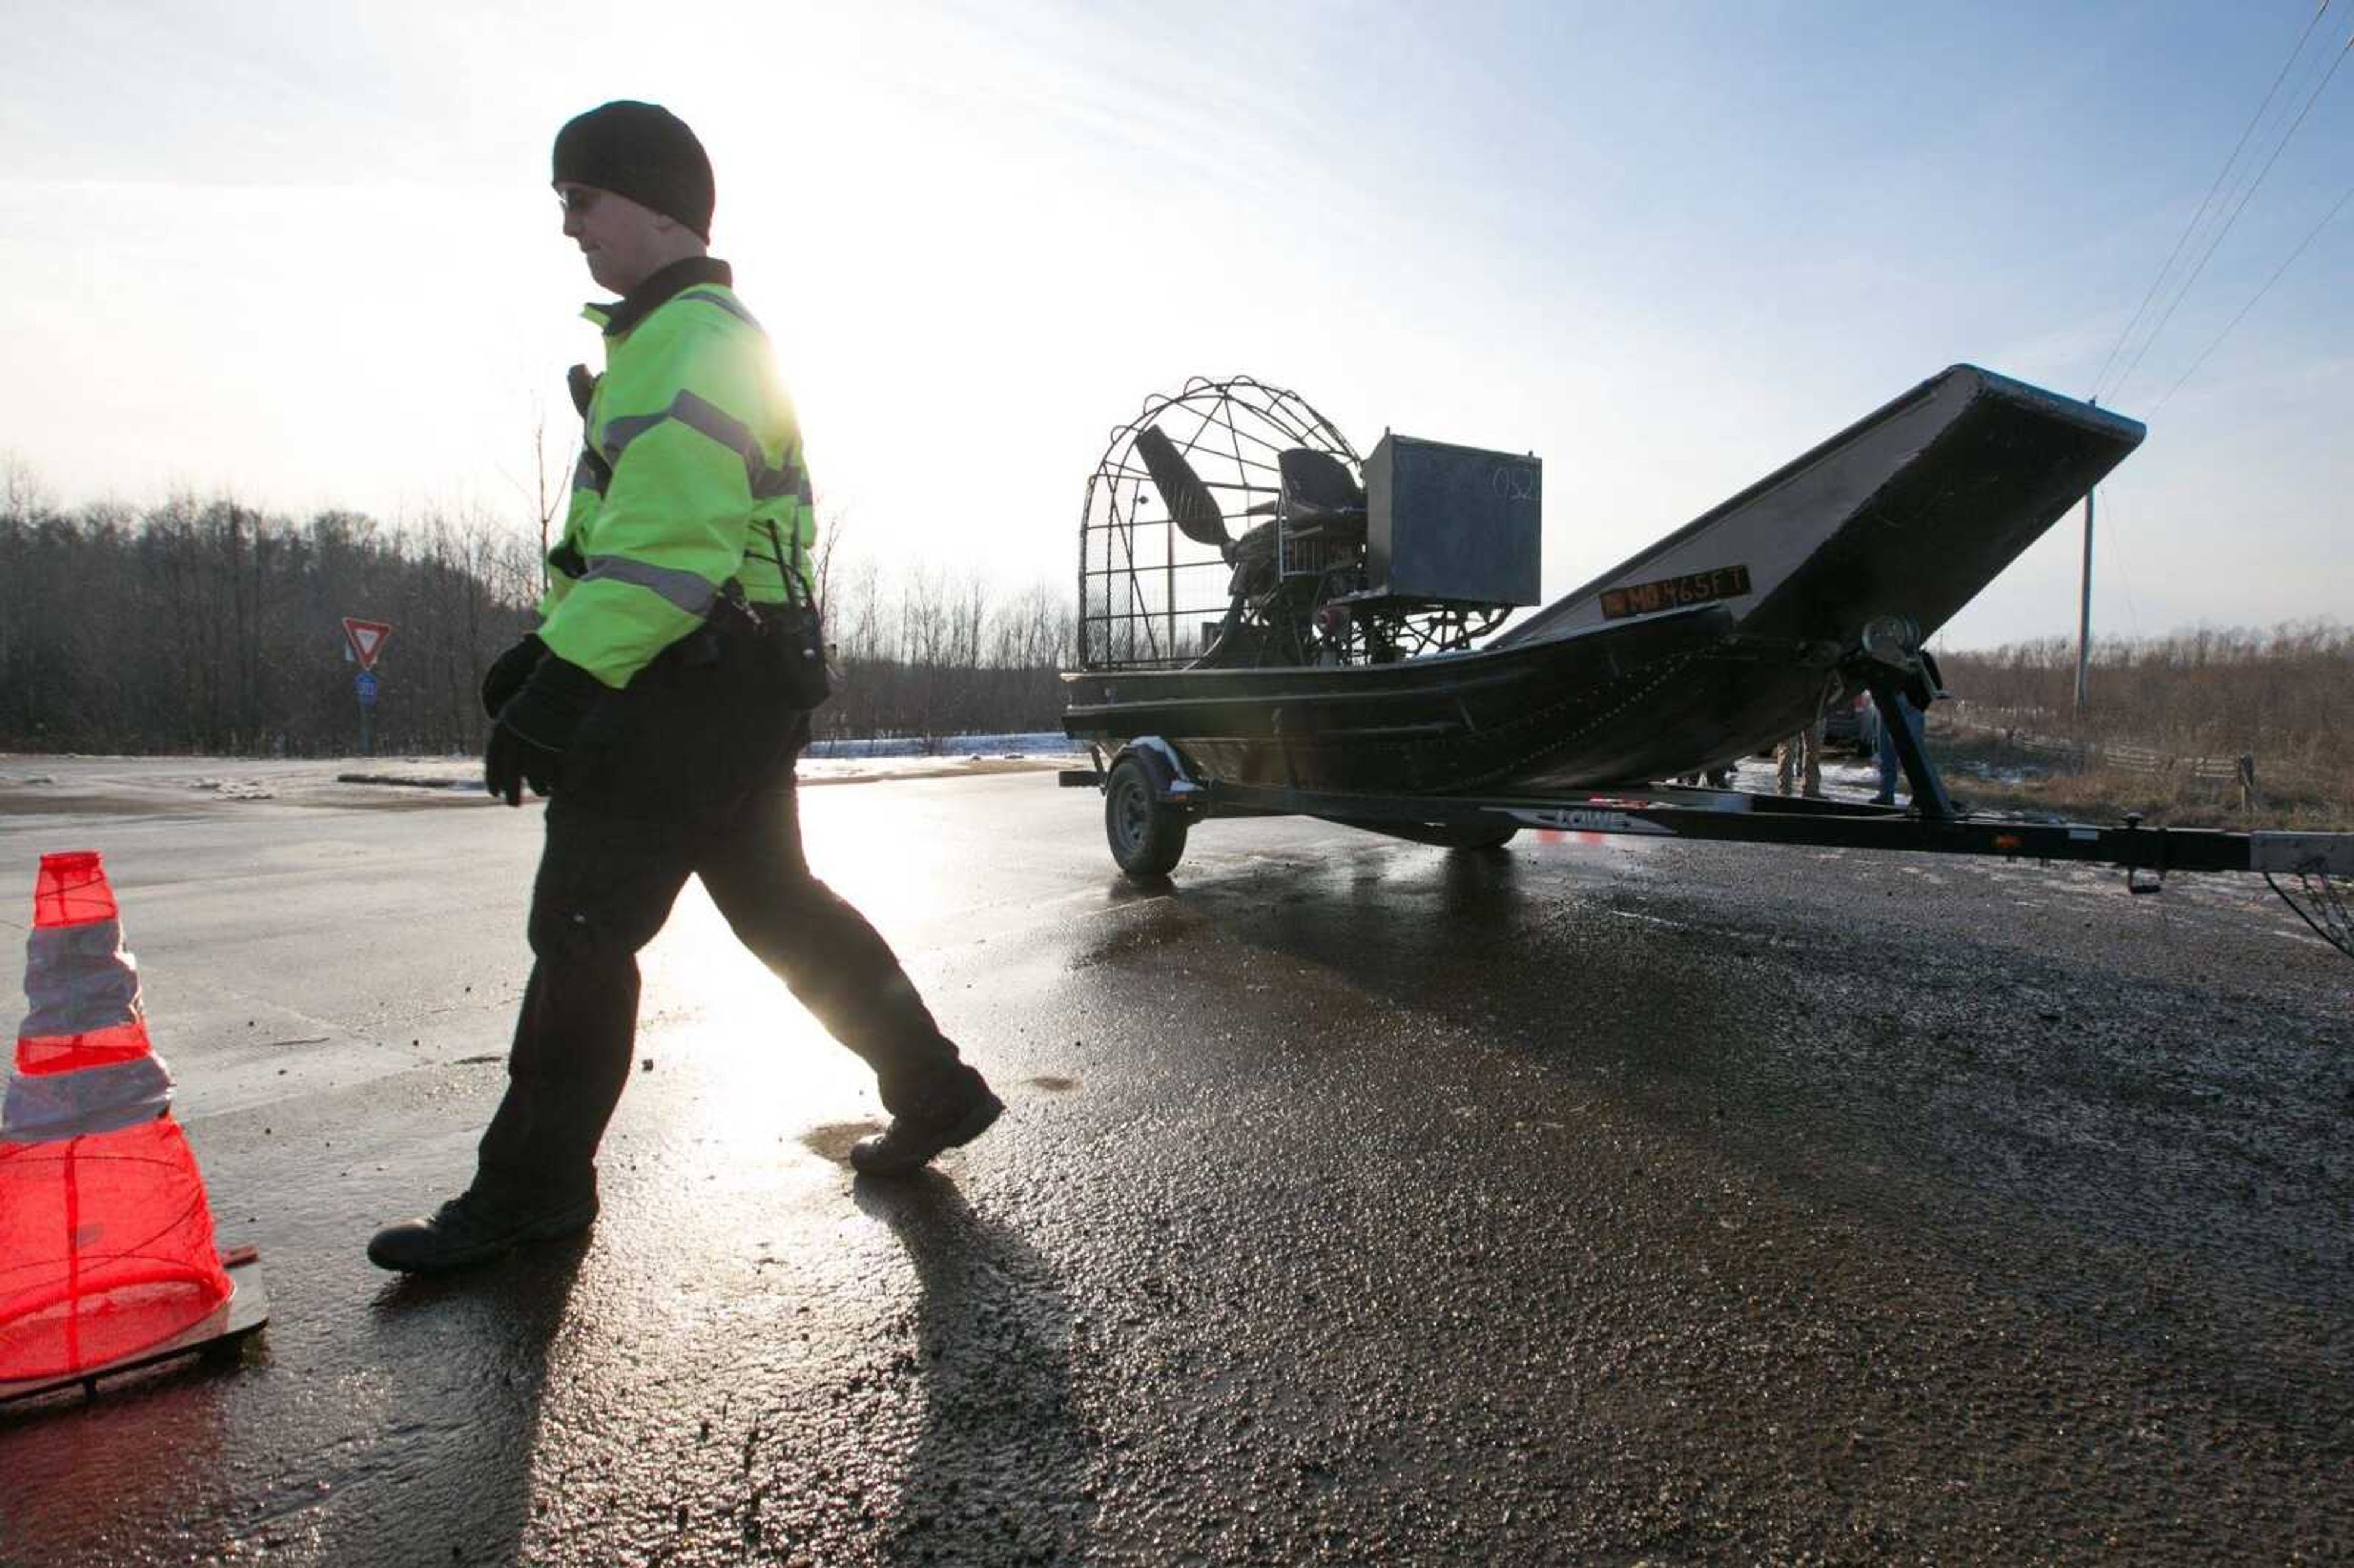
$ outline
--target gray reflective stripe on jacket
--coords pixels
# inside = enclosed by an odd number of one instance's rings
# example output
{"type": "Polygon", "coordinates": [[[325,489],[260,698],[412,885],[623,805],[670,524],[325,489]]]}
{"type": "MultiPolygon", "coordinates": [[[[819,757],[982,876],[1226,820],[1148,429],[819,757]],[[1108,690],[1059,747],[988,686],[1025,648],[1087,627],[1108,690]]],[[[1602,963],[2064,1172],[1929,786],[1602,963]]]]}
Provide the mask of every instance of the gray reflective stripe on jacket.
{"type": "Polygon", "coordinates": [[[582,584],[601,579],[624,582],[650,589],[685,612],[699,617],[706,615],[718,590],[697,573],[659,567],[622,556],[586,556],[587,569],[577,581],[582,584]]]}
{"type": "Polygon", "coordinates": [[[691,288],[681,292],[676,298],[697,301],[718,307],[757,331],[765,332],[757,318],[739,302],[730,296],[691,288]]]}
{"type": "Polygon", "coordinates": [[[617,466],[626,447],[649,431],[673,418],[737,454],[744,463],[751,496],[756,502],[797,493],[808,500],[811,489],[805,472],[793,464],[769,467],[751,428],[692,391],[681,389],[667,408],[658,413],[615,417],[605,423],[602,444],[607,462],[617,466]]]}
{"type": "Polygon", "coordinates": [[[119,1063],[58,1073],[14,1075],[0,1109],[0,1142],[23,1143],[43,1142],[118,1130],[154,1118],[169,1109],[173,1088],[171,1075],[162,1061],[151,1054],[119,1063]]]}
{"type": "Polygon", "coordinates": [[[80,1034],[129,1023],[138,1016],[139,988],[134,958],[122,950],[120,920],[102,920],[61,927],[37,927],[28,934],[25,991],[32,1009],[19,1031],[22,1036],[41,1038],[80,1034]]]}

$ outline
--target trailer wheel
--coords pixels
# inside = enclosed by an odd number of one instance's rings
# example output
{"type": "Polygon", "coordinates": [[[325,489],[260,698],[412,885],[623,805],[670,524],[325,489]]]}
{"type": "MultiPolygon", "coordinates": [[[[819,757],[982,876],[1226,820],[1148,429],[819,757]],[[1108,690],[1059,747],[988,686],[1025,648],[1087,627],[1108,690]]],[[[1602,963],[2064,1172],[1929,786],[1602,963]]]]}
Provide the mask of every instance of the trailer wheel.
{"type": "Polygon", "coordinates": [[[1112,768],[1107,783],[1105,814],[1107,838],[1114,861],[1126,874],[1137,878],[1164,876],[1182,858],[1190,824],[1183,812],[1161,801],[1158,782],[1141,758],[1132,755],[1121,758],[1112,768]]]}

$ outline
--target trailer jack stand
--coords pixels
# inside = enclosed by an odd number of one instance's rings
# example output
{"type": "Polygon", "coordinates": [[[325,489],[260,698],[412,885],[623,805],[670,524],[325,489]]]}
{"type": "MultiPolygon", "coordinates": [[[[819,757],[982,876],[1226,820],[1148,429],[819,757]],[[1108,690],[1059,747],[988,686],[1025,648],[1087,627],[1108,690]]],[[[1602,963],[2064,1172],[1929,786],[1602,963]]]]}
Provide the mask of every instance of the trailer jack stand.
{"type": "Polygon", "coordinates": [[[1914,810],[1925,820],[1938,821],[1951,819],[1956,814],[1942,780],[1913,726],[1917,720],[1908,721],[1901,688],[1885,667],[1875,669],[1867,684],[1882,724],[1893,747],[1910,786],[1914,810]]]}

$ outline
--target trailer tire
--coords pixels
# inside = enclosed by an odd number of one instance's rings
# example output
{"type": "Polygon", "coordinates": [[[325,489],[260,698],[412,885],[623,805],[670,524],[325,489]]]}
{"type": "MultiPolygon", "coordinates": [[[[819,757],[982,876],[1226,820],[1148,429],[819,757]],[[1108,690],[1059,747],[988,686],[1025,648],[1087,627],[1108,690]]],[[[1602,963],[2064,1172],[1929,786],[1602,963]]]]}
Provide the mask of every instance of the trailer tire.
{"type": "Polygon", "coordinates": [[[1112,856],[1123,873],[1135,879],[1164,876],[1178,863],[1184,848],[1190,824],[1184,812],[1161,801],[1161,781],[1143,757],[1133,753],[1116,761],[1107,779],[1105,803],[1106,834],[1112,856]]]}

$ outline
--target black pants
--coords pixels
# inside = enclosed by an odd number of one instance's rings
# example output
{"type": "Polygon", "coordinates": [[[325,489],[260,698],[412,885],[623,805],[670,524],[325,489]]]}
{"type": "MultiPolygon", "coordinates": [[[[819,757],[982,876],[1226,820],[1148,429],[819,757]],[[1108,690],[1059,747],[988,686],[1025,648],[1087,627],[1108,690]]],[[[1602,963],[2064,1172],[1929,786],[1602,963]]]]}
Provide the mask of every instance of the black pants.
{"type": "Polygon", "coordinates": [[[534,890],[528,933],[535,960],[517,1020],[505,1096],[481,1143],[477,1186],[522,1202],[563,1202],[594,1192],[596,1150],[630,1074],[641,982],[635,954],[660,930],[688,874],[696,874],[736,934],[836,1037],[875,1069],[884,1107],[895,1114],[961,1088],[970,1076],[883,938],[856,910],[810,874],[800,837],[792,768],[807,735],[806,716],[785,705],[769,643],[750,632],[703,632],[669,652],[621,692],[606,694],[582,726],[546,810],[546,843],[534,890]]]}

